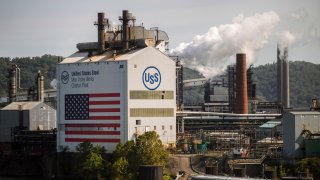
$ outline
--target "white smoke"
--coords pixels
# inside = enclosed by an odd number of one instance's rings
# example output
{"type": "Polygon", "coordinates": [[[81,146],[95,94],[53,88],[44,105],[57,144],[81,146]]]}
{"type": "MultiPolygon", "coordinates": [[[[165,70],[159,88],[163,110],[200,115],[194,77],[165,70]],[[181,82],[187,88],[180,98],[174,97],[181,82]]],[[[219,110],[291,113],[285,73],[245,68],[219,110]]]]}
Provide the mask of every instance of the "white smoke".
{"type": "Polygon", "coordinates": [[[276,25],[280,20],[279,16],[273,11],[266,12],[247,17],[241,14],[234,18],[231,24],[225,24],[218,26],[211,27],[208,32],[202,35],[196,35],[190,43],[180,43],[176,48],[171,50],[170,54],[180,56],[184,65],[190,68],[195,69],[202,73],[205,76],[209,78],[214,76],[223,72],[229,63],[226,61],[232,56],[241,52],[247,54],[248,65],[253,62],[255,52],[263,48],[268,41],[271,33],[276,25]]]}
{"type": "Polygon", "coordinates": [[[308,15],[307,11],[303,8],[301,8],[295,11],[290,14],[291,18],[292,18],[297,21],[301,21],[305,20],[308,16],[308,15]]]}
{"type": "Polygon", "coordinates": [[[304,8],[300,8],[291,13],[290,16],[292,23],[286,28],[291,30],[285,30],[279,33],[277,33],[277,37],[279,41],[280,44],[287,46],[302,46],[315,42],[317,43],[320,42],[320,35],[319,26],[312,21],[314,20],[310,19],[310,18],[308,13],[304,8]]]}
{"type": "Polygon", "coordinates": [[[279,42],[281,45],[288,46],[293,44],[297,41],[297,37],[294,34],[287,30],[286,30],[284,31],[283,31],[277,34],[279,42]]]}
{"type": "Polygon", "coordinates": [[[54,89],[58,88],[57,87],[57,81],[58,80],[54,79],[50,82],[50,86],[54,89]]]}

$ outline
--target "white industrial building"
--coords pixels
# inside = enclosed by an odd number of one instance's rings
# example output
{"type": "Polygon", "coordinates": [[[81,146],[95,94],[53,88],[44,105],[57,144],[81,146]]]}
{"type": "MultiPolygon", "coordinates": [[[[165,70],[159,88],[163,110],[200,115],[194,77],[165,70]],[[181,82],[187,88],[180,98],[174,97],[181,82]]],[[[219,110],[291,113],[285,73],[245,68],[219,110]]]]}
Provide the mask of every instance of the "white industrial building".
{"type": "Polygon", "coordinates": [[[301,158],[305,155],[303,150],[305,141],[305,136],[302,132],[305,130],[312,134],[319,134],[320,132],[320,112],[313,111],[297,112],[293,112],[288,112],[283,115],[283,123],[282,121],[283,129],[283,146],[284,155],[289,158],[301,158]]]}
{"type": "Polygon", "coordinates": [[[71,151],[75,151],[76,146],[80,143],[86,141],[104,146],[110,153],[114,150],[117,144],[132,140],[147,131],[155,131],[165,145],[175,144],[176,136],[176,63],[164,53],[168,47],[168,37],[165,32],[155,29],[148,30],[140,26],[128,26],[129,22],[134,21],[135,17],[127,11],[123,11],[123,16],[119,18],[123,23],[121,31],[105,30],[108,20],[104,18],[104,13],[98,13],[98,42],[81,43],[77,45],[79,51],[64,60],[57,65],[58,92],[57,105],[58,119],[57,148],[59,152],[66,147],[71,151]]]}
{"type": "Polygon", "coordinates": [[[58,102],[58,151],[67,145],[70,150],[74,150],[77,145],[82,142],[87,141],[100,144],[106,147],[108,151],[113,150],[119,142],[125,142],[129,140],[134,140],[136,135],[142,134],[147,131],[156,131],[164,144],[175,143],[176,137],[176,119],[175,110],[176,106],[175,93],[175,62],[157,49],[153,47],[148,47],[137,50],[112,58],[107,58],[104,54],[98,55],[93,58],[86,57],[86,53],[76,53],[62,61],[57,67],[57,71],[59,82],[58,91],[59,95],[58,102]]]}

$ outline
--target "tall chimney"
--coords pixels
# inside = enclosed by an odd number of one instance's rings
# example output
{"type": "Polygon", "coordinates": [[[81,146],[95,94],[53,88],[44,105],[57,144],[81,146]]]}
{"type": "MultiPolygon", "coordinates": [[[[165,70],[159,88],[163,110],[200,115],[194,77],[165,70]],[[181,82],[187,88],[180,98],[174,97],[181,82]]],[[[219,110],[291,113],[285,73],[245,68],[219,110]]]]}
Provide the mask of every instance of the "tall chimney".
{"type": "Polygon", "coordinates": [[[129,15],[128,10],[123,10],[122,20],[123,22],[123,30],[122,39],[123,43],[123,47],[126,51],[129,47],[128,34],[128,27],[129,19],[129,15]]]}
{"type": "Polygon", "coordinates": [[[106,22],[105,23],[104,13],[98,13],[98,21],[96,25],[98,26],[98,53],[101,54],[104,52],[105,48],[105,31],[104,33],[105,28],[106,22]]]}
{"type": "Polygon", "coordinates": [[[17,89],[17,65],[15,64],[14,63],[9,71],[9,101],[12,102],[16,101],[17,89]]]}
{"type": "Polygon", "coordinates": [[[290,108],[290,96],[289,79],[289,69],[288,52],[288,47],[286,47],[284,48],[283,61],[283,77],[282,84],[283,82],[282,99],[283,107],[286,108],[290,108]]]}
{"type": "Polygon", "coordinates": [[[280,50],[279,43],[277,46],[277,102],[281,105],[283,104],[282,99],[283,99],[282,94],[283,96],[283,63],[281,55],[281,51],[280,50]]]}
{"type": "Polygon", "coordinates": [[[44,102],[44,76],[40,73],[42,72],[38,71],[37,78],[36,77],[37,83],[37,101],[44,102]]]}
{"type": "Polygon", "coordinates": [[[248,101],[247,88],[246,61],[246,54],[236,54],[236,102],[235,113],[240,114],[248,114],[248,101]]]}
{"type": "Polygon", "coordinates": [[[129,13],[128,10],[123,10],[122,17],[118,17],[120,18],[118,19],[122,21],[122,40],[123,48],[124,50],[128,50],[129,49],[130,31],[129,26],[129,22],[132,21],[134,27],[134,23],[136,19],[135,18],[132,14],[133,13],[129,13]]]}

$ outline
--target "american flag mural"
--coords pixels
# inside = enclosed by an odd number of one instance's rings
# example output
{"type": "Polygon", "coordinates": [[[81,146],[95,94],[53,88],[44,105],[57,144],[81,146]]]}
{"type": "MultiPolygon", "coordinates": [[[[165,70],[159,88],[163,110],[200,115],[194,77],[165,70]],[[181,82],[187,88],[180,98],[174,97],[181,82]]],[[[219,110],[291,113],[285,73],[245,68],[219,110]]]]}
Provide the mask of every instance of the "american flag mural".
{"type": "Polygon", "coordinates": [[[66,134],[65,142],[81,142],[88,141],[92,142],[109,143],[116,143],[120,142],[120,115],[121,111],[120,104],[120,93],[95,93],[91,94],[65,94],[65,120],[70,120],[70,124],[69,123],[65,125],[65,136],[66,134]],[[83,124],[77,123],[71,123],[74,120],[86,120],[85,122],[91,121],[100,122],[98,123],[83,124]]]}

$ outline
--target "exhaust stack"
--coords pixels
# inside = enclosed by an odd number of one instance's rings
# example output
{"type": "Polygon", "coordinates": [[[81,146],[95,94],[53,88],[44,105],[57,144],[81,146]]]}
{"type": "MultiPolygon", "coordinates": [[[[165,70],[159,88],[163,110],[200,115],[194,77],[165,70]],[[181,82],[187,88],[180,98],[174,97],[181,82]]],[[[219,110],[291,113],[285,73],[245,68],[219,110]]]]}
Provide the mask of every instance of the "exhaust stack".
{"type": "Polygon", "coordinates": [[[122,21],[122,42],[123,48],[125,51],[129,49],[129,42],[130,38],[129,29],[129,22],[132,21],[133,21],[133,25],[135,20],[136,20],[134,16],[132,16],[132,14],[127,10],[123,10],[122,17],[118,17],[120,18],[118,19],[122,21]]]}
{"type": "Polygon", "coordinates": [[[9,71],[9,101],[12,102],[16,101],[17,91],[17,68],[18,68],[16,64],[13,64],[10,70],[9,71]]]}
{"type": "Polygon", "coordinates": [[[240,114],[248,114],[248,102],[247,87],[246,60],[246,54],[236,54],[236,102],[235,113],[240,114]]]}
{"type": "Polygon", "coordinates": [[[283,50],[283,54],[281,51],[279,45],[277,47],[277,100],[279,104],[283,106],[283,108],[290,108],[290,96],[289,77],[289,68],[288,51],[288,47],[285,47],[283,50]]]}
{"type": "Polygon", "coordinates": [[[283,100],[282,100],[284,108],[290,108],[290,96],[289,79],[289,69],[288,52],[288,47],[286,47],[284,48],[283,65],[283,94],[282,96],[283,100]]]}
{"type": "Polygon", "coordinates": [[[282,83],[283,85],[283,72],[282,74],[283,67],[283,63],[280,51],[279,45],[277,45],[277,102],[282,105],[283,104],[282,100],[283,90],[282,83]]]}
{"type": "Polygon", "coordinates": [[[37,76],[36,81],[37,79],[36,83],[37,81],[37,101],[44,102],[44,77],[39,70],[37,76]]]}
{"type": "Polygon", "coordinates": [[[98,26],[98,54],[102,54],[105,50],[105,40],[106,42],[105,33],[105,27],[108,23],[108,20],[104,18],[105,14],[103,13],[98,13],[98,19],[97,23],[94,24],[98,26]]]}

